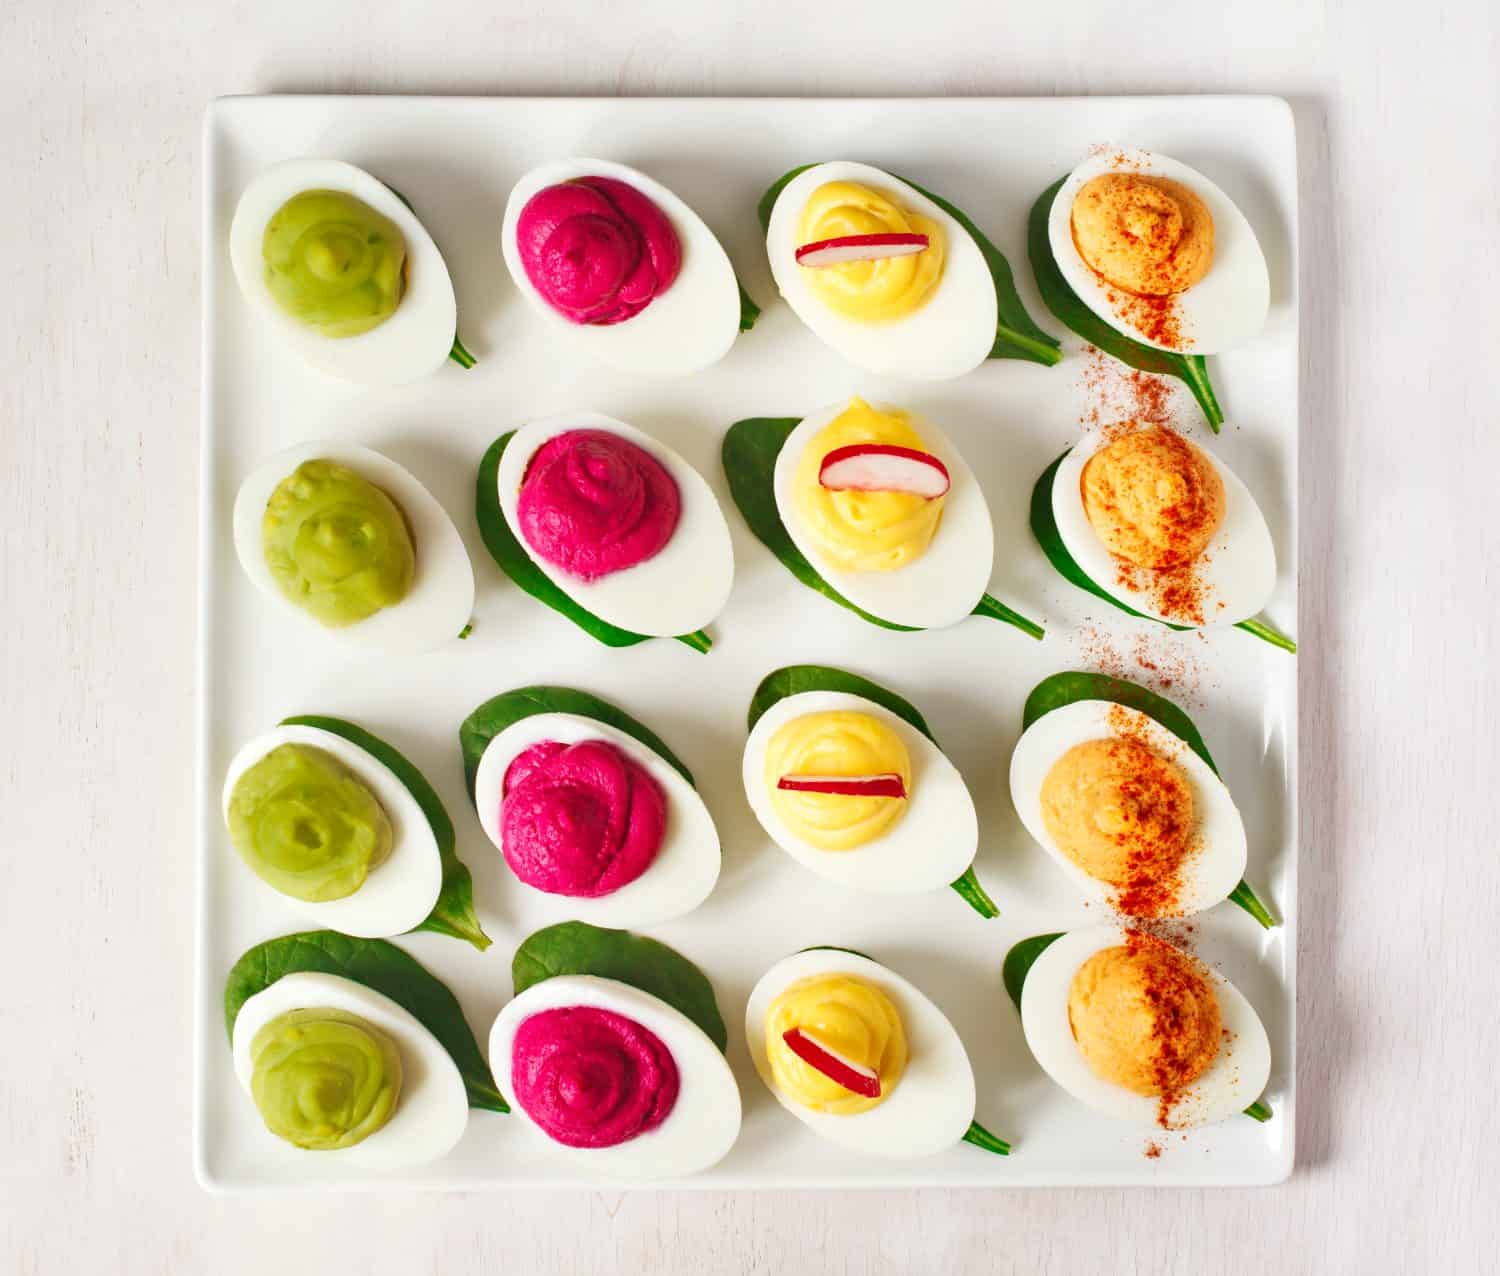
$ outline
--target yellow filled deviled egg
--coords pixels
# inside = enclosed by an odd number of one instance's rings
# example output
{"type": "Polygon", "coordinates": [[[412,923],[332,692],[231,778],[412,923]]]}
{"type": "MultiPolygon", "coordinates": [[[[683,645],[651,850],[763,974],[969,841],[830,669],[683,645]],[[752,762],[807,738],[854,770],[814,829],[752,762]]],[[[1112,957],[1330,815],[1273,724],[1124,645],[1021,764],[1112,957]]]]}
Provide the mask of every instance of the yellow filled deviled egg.
{"type": "Polygon", "coordinates": [[[944,1013],[916,987],[875,960],[842,948],[808,948],[780,961],[764,974],[750,994],[746,1010],[746,1038],[758,1074],[780,1104],[818,1135],[855,1152],[881,1158],[914,1159],[939,1152],[962,1140],[1003,1155],[1010,1147],[975,1122],[976,1090],[973,1070],[961,1040],[944,1013]]]}
{"type": "Polygon", "coordinates": [[[845,671],[819,666],[789,666],[766,676],[752,699],[741,773],[748,802],[769,837],[797,861],[835,883],[875,894],[913,894],[951,885],[983,915],[994,916],[994,908],[969,870],[979,843],[975,806],[961,775],[931,737],[916,708],[884,688],[845,671]]]}
{"type": "Polygon", "coordinates": [[[469,621],[474,601],[474,578],[466,549],[451,519],[426,488],[401,465],[374,450],[342,441],[326,440],[302,444],[273,456],[255,468],[241,483],[233,508],[234,543],[240,563],[254,585],[286,611],[318,625],[349,646],[402,654],[424,651],[456,637],[469,621]]]}
{"type": "Polygon", "coordinates": [[[456,339],[456,298],[447,266],[432,237],[402,198],[375,177],[352,164],[330,159],[296,159],[266,169],[248,184],[239,200],[230,229],[230,258],[240,290],[252,307],[310,367],[338,379],[365,386],[395,386],[429,374],[451,356],[468,367],[473,361],[456,339]]]}
{"type": "Polygon", "coordinates": [[[1053,199],[1046,225],[1051,252],[1067,284],[1098,317],[1131,339],[1165,350],[1212,355],[1254,339],[1266,322],[1270,299],[1269,270],[1252,226],[1231,198],[1204,174],[1169,156],[1128,148],[1101,148],[1068,174],[1053,199]]]}
{"type": "Polygon", "coordinates": [[[985,594],[993,565],[993,525],[982,489],[955,446],[937,426],[910,411],[887,404],[873,405],[857,397],[808,415],[791,432],[776,458],[773,496],[784,527],[798,550],[845,599],[885,622],[919,628],[953,625],[971,614],[985,594]]]}
{"type": "MultiPolygon", "coordinates": [[[[1270,1077],[1270,1043],[1257,1012],[1228,979],[1166,939],[1111,923],[1027,942],[1013,951],[1012,958],[1029,946],[1029,966],[1022,972],[1019,1005],[1027,1044],[1046,1073],[1076,1099],[1107,1115],[1141,1125],[1183,1129],[1219,1122],[1256,1104],[1270,1077]]],[[[1260,1106],[1252,1115],[1264,1120],[1270,1114],[1260,1106]]]]}
{"type": "Polygon", "coordinates": [[[706,368],[727,354],[741,328],[741,292],[732,266],[718,239],[693,209],[661,183],[632,167],[605,160],[572,158],[547,163],[522,176],[508,197],[501,234],[503,258],[517,289],[546,322],[570,334],[581,350],[604,363],[631,372],[660,375],[686,375],[706,368]]]}
{"type": "Polygon", "coordinates": [[[867,164],[839,161],[810,166],[784,184],[770,209],[766,237],[768,260],[778,288],[800,319],[820,338],[854,364],[877,375],[941,380],[958,376],[982,364],[995,344],[998,313],[996,286],[979,245],[965,227],[931,199],[901,179],[867,164]]]}

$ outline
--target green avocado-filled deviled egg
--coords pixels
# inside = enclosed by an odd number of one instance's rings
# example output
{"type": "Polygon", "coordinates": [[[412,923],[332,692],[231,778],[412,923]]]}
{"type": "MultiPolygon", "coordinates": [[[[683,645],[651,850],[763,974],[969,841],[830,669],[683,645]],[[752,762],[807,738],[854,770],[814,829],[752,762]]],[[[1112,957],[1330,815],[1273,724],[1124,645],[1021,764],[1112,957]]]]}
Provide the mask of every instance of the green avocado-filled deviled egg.
{"type": "Polygon", "coordinates": [[[354,938],[327,930],[288,935],[257,945],[242,956],[227,977],[224,1002],[236,1076],[270,1137],[280,1141],[289,1156],[336,1158],[361,1169],[388,1170],[425,1164],[444,1156],[464,1135],[470,1107],[507,1112],[460,1007],[447,987],[401,949],[383,940],[354,938]]]}
{"type": "Polygon", "coordinates": [[[518,948],[513,963],[515,995],[496,1019],[489,1038],[489,1057],[494,1079],[522,1121],[588,1174],[624,1179],[683,1178],[714,1166],[728,1153],[740,1131],[742,1099],[724,1054],[727,1038],[711,985],[696,965],[663,943],[626,932],[570,921],[534,933],[518,948]]]}
{"type": "Polygon", "coordinates": [[[1190,953],[1161,937],[1113,923],[1057,935],[1038,936],[1015,946],[1005,961],[1005,983],[1019,1010],[1028,1047],[1050,1077],[1076,1099],[1109,1116],[1140,1125],[1182,1129],[1215,1123],[1242,1112],[1264,1122],[1271,1111],[1259,1100],[1271,1073],[1270,1043],[1257,1012],[1231,982],[1190,953]]]}
{"type": "Polygon", "coordinates": [[[825,666],[798,665],[776,670],[763,679],[751,700],[741,774],[748,803],[768,836],[790,856],[825,879],[856,890],[879,894],[915,894],[950,886],[984,918],[999,912],[979,882],[971,866],[978,847],[978,820],[973,800],[960,773],[937,744],[921,712],[899,695],[858,675],[825,666]]]}
{"type": "Polygon", "coordinates": [[[813,947],[794,954],[770,968],[751,991],[746,1010],[746,1038],[758,1074],[780,1104],[821,1137],[864,1155],[908,1160],[933,1155],[963,1141],[1004,1156],[1010,1147],[975,1121],[976,1085],[968,1054],[947,1016],[914,985],[873,959],[840,947],[813,947]]]}
{"type": "Polygon", "coordinates": [[[436,244],[404,198],[370,174],[352,164],[330,159],[297,159],[277,164],[256,176],[241,194],[230,229],[230,258],[240,290],[252,306],[309,366],[334,378],[364,386],[393,386],[427,375],[451,357],[466,368],[475,362],[456,337],[456,300],[448,269],[436,244]]]}
{"type": "Polygon", "coordinates": [[[711,487],[680,454],[643,431],[602,414],[580,411],[534,421],[495,440],[480,466],[475,508],[482,537],[496,562],[519,586],[609,646],[629,646],[652,637],[673,637],[702,652],[712,644],[704,629],[726,605],[733,585],[734,557],[728,525],[711,487]]]}
{"type": "Polygon", "coordinates": [[[945,379],[960,376],[992,357],[1027,359],[1050,366],[1062,358],[1056,340],[1033,324],[1016,295],[1010,268],[1001,254],[958,209],[912,183],[866,164],[837,160],[791,170],[765,193],[759,208],[770,266],[779,290],[802,322],[846,360],[876,375],[920,379],[945,379]]]}
{"type": "Polygon", "coordinates": [[[574,688],[533,685],[501,694],[478,706],[458,731],[471,793],[482,827],[519,883],[564,905],[572,917],[600,925],[633,926],[668,920],[691,911],[706,899],[719,877],[721,858],[719,834],[689,770],[649,728],[615,706],[574,688]]]}
{"type": "Polygon", "coordinates": [[[799,581],[878,627],[904,631],[951,626],[974,614],[999,619],[1038,639],[1043,629],[986,593],[993,565],[994,532],[988,503],[974,475],[955,446],[938,426],[906,408],[852,398],[801,418],[749,418],[735,423],[726,434],[720,457],[733,498],[754,533],[799,581]]]}
{"type": "Polygon", "coordinates": [[[482,950],[490,944],[473,909],[471,874],[456,855],[454,828],[437,795],[421,772],[390,745],[352,722],[328,716],[309,715],[290,718],[244,745],[230,763],[223,787],[222,808],[231,841],[242,862],[261,880],[313,921],[356,937],[389,937],[419,928],[463,939],[482,950]]]}
{"type": "Polygon", "coordinates": [[[416,654],[458,637],[469,621],[474,605],[474,575],[464,544],[446,511],[402,465],[371,449],[334,439],[301,444],[264,460],[242,482],[233,507],[233,529],[236,554],[249,580],[287,614],[316,624],[344,645],[395,654],[416,654]]]}

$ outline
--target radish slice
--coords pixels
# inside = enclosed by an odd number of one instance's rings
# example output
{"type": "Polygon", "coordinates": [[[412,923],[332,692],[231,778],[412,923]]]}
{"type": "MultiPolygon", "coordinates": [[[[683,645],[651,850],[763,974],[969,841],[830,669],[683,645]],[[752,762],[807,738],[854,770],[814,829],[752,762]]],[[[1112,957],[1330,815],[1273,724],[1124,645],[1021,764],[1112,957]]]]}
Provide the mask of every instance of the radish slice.
{"type": "Polygon", "coordinates": [[[784,791],[809,792],[861,797],[883,797],[904,799],[907,795],[902,777],[894,772],[859,776],[808,775],[784,775],[778,781],[777,788],[784,791]]]}
{"type": "Polygon", "coordinates": [[[845,1057],[800,1028],[793,1028],[783,1033],[783,1040],[791,1051],[818,1071],[849,1091],[870,1098],[880,1098],[881,1088],[878,1073],[845,1057]]]}
{"type": "Polygon", "coordinates": [[[795,259],[798,265],[810,267],[824,267],[850,261],[869,260],[910,255],[923,251],[929,247],[928,235],[919,233],[879,233],[836,237],[801,245],[795,249],[795,259]]]}
{"type": "Polygon", "coordinates": [[[944,496],[950,488],[950,473],[940,458],[919,450],[891,445],[855,444],[831,450],[821,461],[819,483],[829,490],[883,491],[907,493],[931,499],[944,496]]]}

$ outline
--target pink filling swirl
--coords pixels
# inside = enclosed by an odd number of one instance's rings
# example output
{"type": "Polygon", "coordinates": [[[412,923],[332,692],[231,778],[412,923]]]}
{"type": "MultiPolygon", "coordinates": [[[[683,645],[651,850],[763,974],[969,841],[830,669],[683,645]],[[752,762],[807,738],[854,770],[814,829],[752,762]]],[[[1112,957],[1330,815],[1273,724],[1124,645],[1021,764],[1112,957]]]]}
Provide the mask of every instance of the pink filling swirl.
{"type": "Polygon", "coordinates": [[[679,1071],[668,1048],[653,1032],[625,1016],[595,1007],[579,1006],[541,1011],[524,1020],[516,1031],[512,1051],[511,1082],[514,1096],[530,1117],[554,1140],[569,1147],[602,1148],[620,1144],[657,1128],[673,1110],[680,1088],[679,1071]]]}
{"type": "Polygon", "coordinates": [[[505,773],[500,817],[502,854],[517,878],[546,893],[587,898],[609,895],[637,878],[650,867],[660,849],[666,827],[666,797],[660,785],[643,767],[611,744],[599,739],[570,745],[548,740],[534,745],[513,759],[505,773]]]}
{"type": "Polygon", "coordinates": [[[583,177],[542,189],[526,203],[517,221],[517,245],[525,273],[540,295],[560,314],[577,324],[608,325],[632,318],[672,285],[682,265],[681,245],[674,228],[654,202],[626,183],[603,177],[583,177]]]}
{"type": "Polygon", "coordinates": [[[681,496],[676,481],[657,459],[629,440],[607,431],[582,429],[557,434],[541,446],[532,457],[518,495],[517,516],[523,536],[536,555],[586,582],[634,566],[658,554],[671,538],[681,515],[681,496]]]}

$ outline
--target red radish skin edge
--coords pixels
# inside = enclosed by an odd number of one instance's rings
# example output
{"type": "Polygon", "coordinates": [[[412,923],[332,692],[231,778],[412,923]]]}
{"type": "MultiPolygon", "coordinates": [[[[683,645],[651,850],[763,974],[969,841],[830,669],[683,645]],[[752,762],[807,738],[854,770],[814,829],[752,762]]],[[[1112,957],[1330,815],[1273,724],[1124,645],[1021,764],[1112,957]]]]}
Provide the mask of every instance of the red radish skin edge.
{"type": "Polygon", "coordinates": [[[870,444],[854,444],[834,449],[825,455],[820,465],[819,484],[829,490],[885,491],[905,493],[933,499],[946,495],[951,485],[950,473],[944,463],[934,455],[915,449],[892,445],[870,444]]]}
{"type": "Polygon", "coordinates": [[[800,1028],[791,1028],[783,1034],[783,1040],[791,1051],[815,1069],[849,1091],[870,1098],[879,1098],[882,1093],[878,1074],[839,1055],[800,1028]]]}
{"type": "Polygon", "coordinates": [[[865,776],[797,775],[784,775],[778,781],[777,788],[784,791],[807,792],[860,797],[880,797],[904,799],[907,795],[903,778],[894,772],[865,776]]]}
{"type": "Polygon", "coordinates": [[[929,246],[928,236],[920,233],[881,233],[836,237],[801,245],[795,249],[795,259],[798,265],[809,267],[825,267],[850,261],[871,260],[911,255],[926,250],[929,246]]]}

